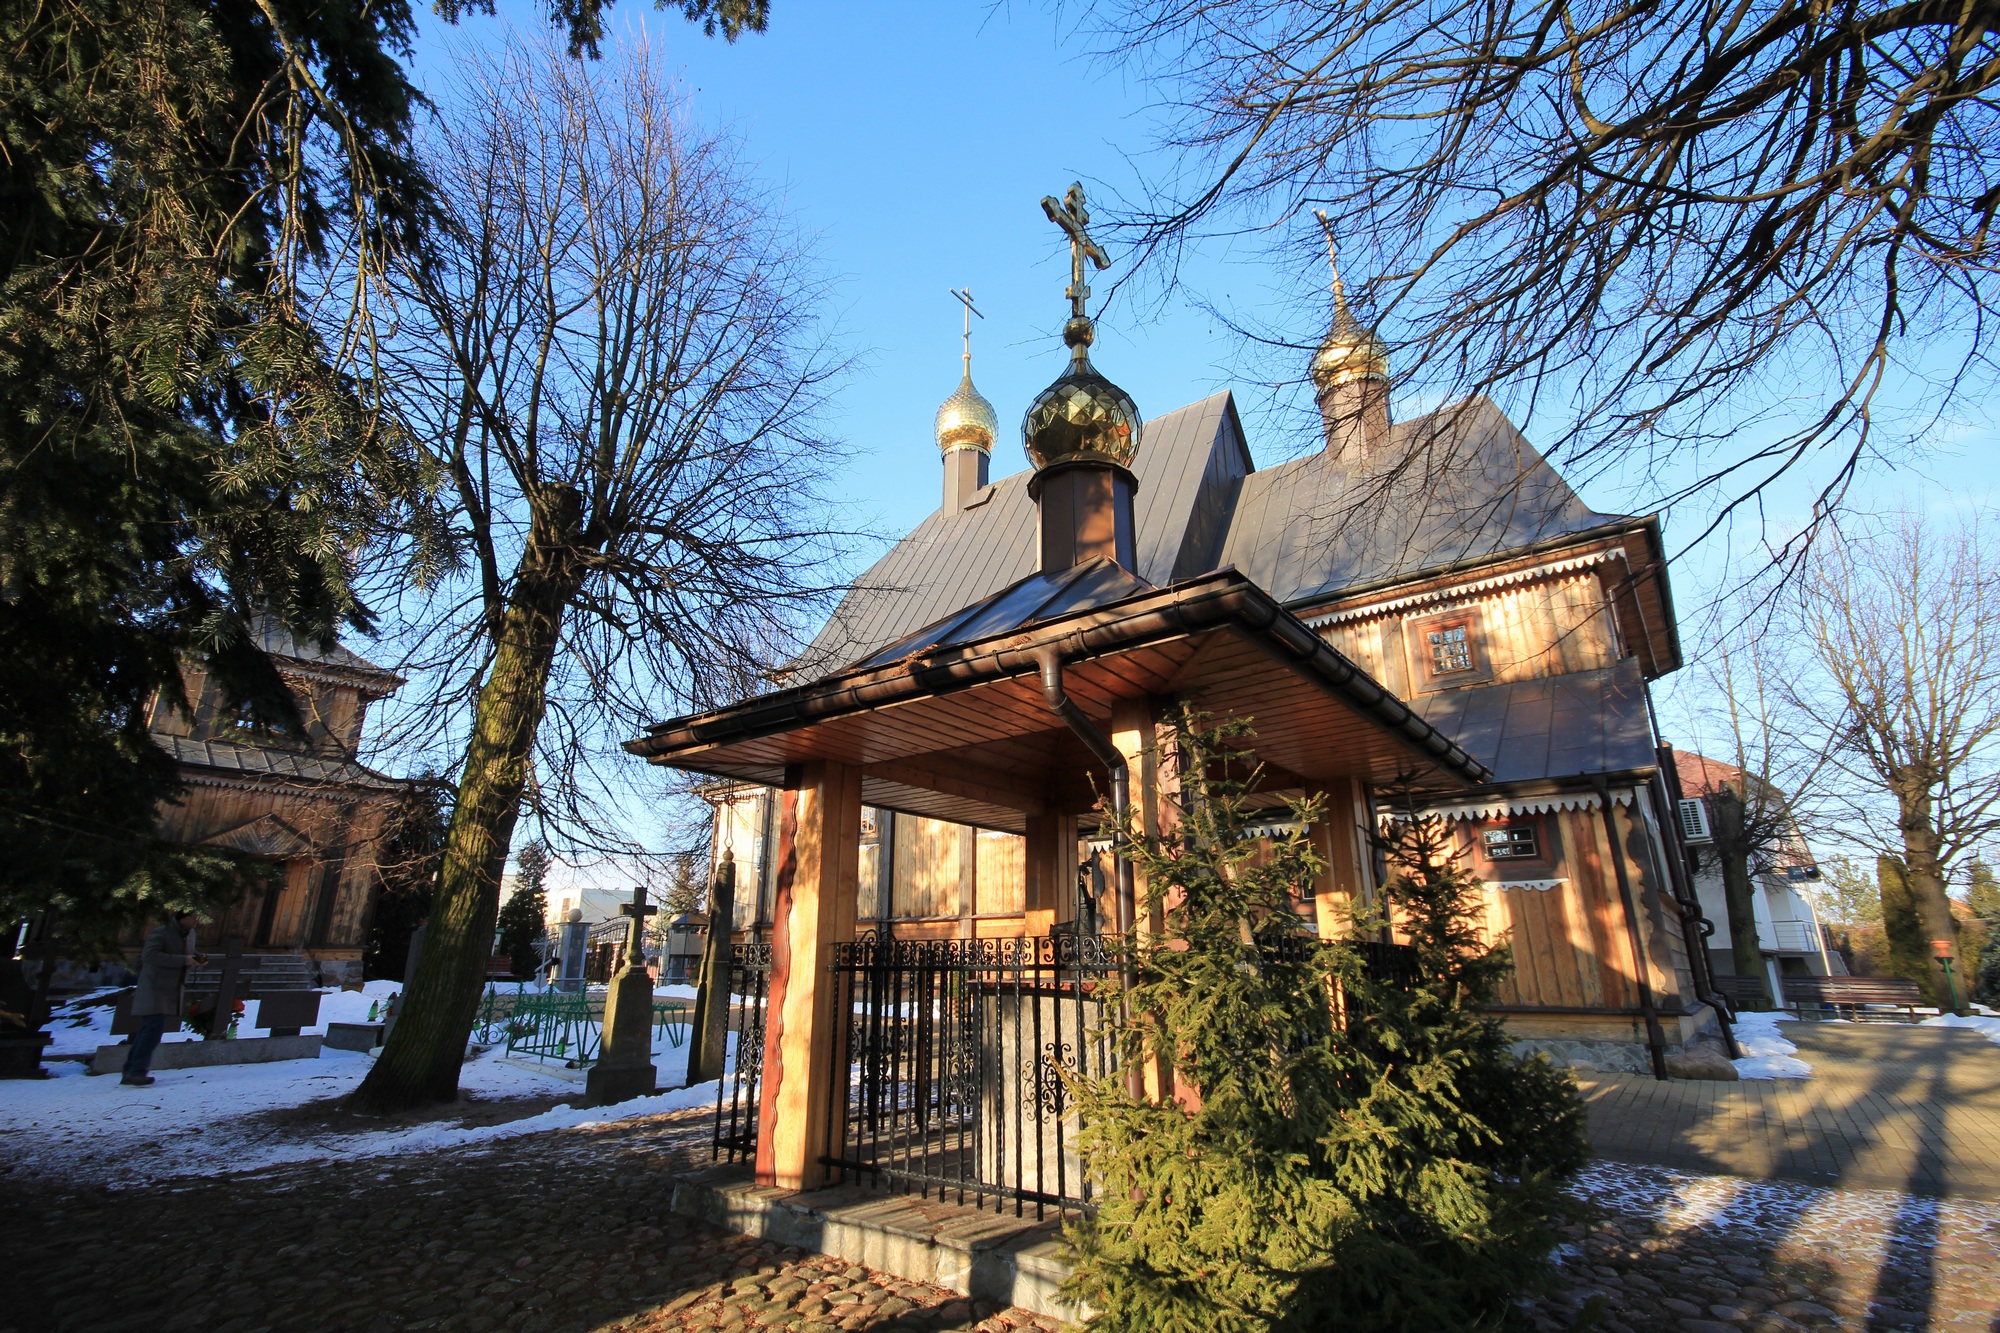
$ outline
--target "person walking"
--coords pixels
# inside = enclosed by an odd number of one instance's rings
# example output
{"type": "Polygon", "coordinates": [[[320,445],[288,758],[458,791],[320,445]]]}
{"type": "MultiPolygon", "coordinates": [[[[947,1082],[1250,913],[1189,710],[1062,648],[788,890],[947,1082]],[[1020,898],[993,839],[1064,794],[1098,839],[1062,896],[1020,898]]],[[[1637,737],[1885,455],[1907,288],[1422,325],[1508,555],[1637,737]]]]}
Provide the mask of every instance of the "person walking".
{"type": "Polygon", "coordinates": [[[149,1086],[155,1081],[148,1071],[169,1019],[182,1015],[182,993],[187,967],[205,964],[209,959],[194,948],[195,913],[177,910],[170,923],[155,928],[146,938],[131,1013],[138,1021],[120,1083],[130,1086],[149,1086]]]}

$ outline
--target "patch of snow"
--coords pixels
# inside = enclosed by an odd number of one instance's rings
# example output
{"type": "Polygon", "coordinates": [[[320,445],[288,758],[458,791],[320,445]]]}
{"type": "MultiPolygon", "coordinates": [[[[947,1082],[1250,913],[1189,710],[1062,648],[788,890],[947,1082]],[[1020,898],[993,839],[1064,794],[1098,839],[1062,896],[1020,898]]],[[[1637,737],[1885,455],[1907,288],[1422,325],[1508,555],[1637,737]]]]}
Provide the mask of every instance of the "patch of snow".
{"type": "MultiPolygon", "coordinates": [[[[580,1127],[712,1103],[718,1090],[713,1082],[607,1107],[579,1107],[567,1103],[505,1124],[464,1127],[446,1121],[356,1134],[316,1133],[307,1126],[270,1124],[263,1114],[351,1093],[374,1064],[370,1056],[327,1048],[318,1059],[157,1071],[152,1087],[125,1087],[115,1075],[91,1077],[77,1060],[51,1060],[51,1079],[0,1081],[0,1161],[31,1173],[57,1175],[71,1181],[136,1182],[173,1175],[222,1175],[291,1163],[466,1147],[523,1134],[580,1127]]],[[[580,1091],[572,1080],[496,1057],[496,1052],[468,1059],[459,1076],[461,1090],[486,1102],[528,1097],[575,1096],[580,1091]]],[[[686,1076],[687,1047],[659,1046],[656,1060],[660,1086],[671,1089],[686,1076]]],[[[108,1030],[110,1008],[99,1011],[108,1030]]]]}
{"type": "Polygon", "coordinates": [[[1780,1022],[1798,1021],[1778,1011],[1742,1013],[1732,1026],[1741,1056],[1733,1062],[1741,1079],[1810,1078],[1813,1066],[1797,1057],[1797,1047],[1778,1032],[1780,1022]]]}
{"type": "Polygon", "coordinates": [[[1962,1017],[1955,1014],[1943,1014],[1923,1021],[1920,1026],[1964,1028],[1975,1031],[1996,1044],[2000,1044],[2000,1016],[1988,1016],[1993,1012],[1989,1010],[1983,1013],[1962,1017]]]}

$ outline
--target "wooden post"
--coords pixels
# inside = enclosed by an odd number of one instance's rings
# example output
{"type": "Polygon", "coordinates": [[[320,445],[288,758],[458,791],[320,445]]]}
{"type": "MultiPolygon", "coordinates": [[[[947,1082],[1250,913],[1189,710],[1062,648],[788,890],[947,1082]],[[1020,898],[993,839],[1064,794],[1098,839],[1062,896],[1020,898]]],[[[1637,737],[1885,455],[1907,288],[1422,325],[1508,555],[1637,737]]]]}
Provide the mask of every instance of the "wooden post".
{"type": "MultiPolygon", "coordinates": [[[[1154,838],[1170,827],[1173,820],[1171,798],[1178,783],[1163,763],[1155,709],[1151,698],[1123,699],[1114,704],[1111,741],[1126,759],[1131,777],[1131,799],[1138,814],[1139,835],[1154,838]]],[[[1135,872],[1135,911],[1132,947],[1164,932],[1166,904],[1154,901],[1143,874],[1135,872]]],[[[1158,1102],[1174,1096],[1174,1076],[1171,1063],[1162,1052],[1154,1051],[1145,1056],[1137,1073],[1145,1098],[1158,1102]]]]}
{"type": "Polygon", "coordinates": [[[1336,781],[1323,790],[1325,817],[1307,831],[1314,850],[1325,865],[1315,885],[1315,918],[1318,935],[1328,941],[1348,935],[1352,909],[1366,900],[1365,849],[1358,821],[1360,796],[1354,779],[1336,781]]]}
{"type": "Polygon", "coordinates": [[[1039,815],[1026,818],[1024,906],[1024,930],[1029,937],[1048,936],[1056,923],[1068,919],[1075,896],[1077,832],[1075,815],[1039,815]]]}
{"type": "Polygon", "coordinates": [[[813,1189],[826,1182],[828,1171],[818,1158],[838,1145],[841,1129],[832,1095],[843,1020],[830,967],[834,944],[854,939],[861,811],[860,771],[855,766],[816,760],[787,775],[772,915],[773,950],[760,1095],[756,1164],[757,1183],[792,1190],[813,1189]]]}
{"type": "Polygon", "coordinates": [[[690,1036],[691,1046],[686,1084],[691,1085],[721,1078],[725,1063],[728,1022],[731,1004],[731,937],[733,933],[735,871],[732,849],[725,849],[709,894],[709,925],[690,1036]]]}

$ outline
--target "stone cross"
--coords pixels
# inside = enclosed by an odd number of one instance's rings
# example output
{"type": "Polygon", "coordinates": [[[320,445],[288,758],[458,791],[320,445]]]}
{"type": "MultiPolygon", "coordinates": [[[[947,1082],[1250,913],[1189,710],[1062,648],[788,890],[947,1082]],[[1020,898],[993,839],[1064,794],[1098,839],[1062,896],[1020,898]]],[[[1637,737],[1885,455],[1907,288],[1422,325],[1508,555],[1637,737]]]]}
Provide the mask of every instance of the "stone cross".
{"type": "Polygon", "coordinates": [[[598,1059],[586,1076],[586,1093],[594,1104],[611,1104],[656,1091],[657,1073],[651,1060],[652,982],[644,964],[643,937],[646,918],[659,910],[646,902],[647,891],[643,886],[635,888],[632,903],[620,906],[620,913],[631,918],[625,964],[609,982],[598,1059]]]}
{"type": "Polygon", "coordinates": [[[643,886],[634,886],[632,902],[620,906],[619,913],[632,918],[628,933],[625,967],[644,967],[643,938],[646,918],[657,913],[660,909],[647,903],[648,890],[643,886]]]}
{"type": "Polygon", "coordinates": [[[1070,242],[1072,263],[1072,281],[1065,294],[1072,302],[1072,318],[1087,319],[1086,304],[1091,292],[1085,280],[1085,258],[1089,259],[1100,270],[1110,267],[1110,258],[1086,232],[1089,219],[1083,186],[1079,182],[1072,184],[1061,203],[1050,195],[1041,201],[1045,214],[1065,232],[1070,242]]]}

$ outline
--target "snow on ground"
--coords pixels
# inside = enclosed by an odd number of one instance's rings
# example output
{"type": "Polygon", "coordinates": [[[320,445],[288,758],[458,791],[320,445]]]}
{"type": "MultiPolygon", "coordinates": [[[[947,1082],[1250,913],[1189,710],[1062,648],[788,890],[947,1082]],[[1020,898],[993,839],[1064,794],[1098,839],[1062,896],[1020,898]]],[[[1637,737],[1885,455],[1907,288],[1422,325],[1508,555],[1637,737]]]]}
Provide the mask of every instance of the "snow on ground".
{"type": "Polygon", "coordinates": [[[2000,1015],[1984,1006],[1975,1006],[1980,1012],[1964,1017],[1953,1014],[1943,1014],[1923,1021],[1922,1026],[1931,1027],[1954,1027],[1971,1029],[1978,1032],[1990,1041],[2000,1045],[2000,1015]]]}
{"type": "MultiPolygon", "coordinates": [[[[405,1124],[362,1133],[340,1132],[274,1113],[341,1096],[355,1089],[374,1062],[365,1054],[327,1049],[318,1058],[184,1070],[155,1070],[152,1087],[127,1087],[115,1075],[88,1076],[81,1060],[49,1059],[50,1079],[0,1081],[0,1164],[28,1172],[110,1184],[185,1174],[226,1174],[293,1162],[475,1147],[502,1137],[603,1123],[709,1103],[717,1096],[714,1082],[605,1107],[580,1107],[582,1071],[523,1057],[505,1058],[497,1047],[467,1060],[460,1082],[474,1120],[512,1099],[534,1109],[559,1096],[563,1102],[506,1123],[461,1125],[452,1121],[405,1124]]],[[[110,1007],[80,1008],[72,1003],[63,1012],[85,1023],[52,1022],[62,1050],[82,1054],[109,1040],[110,1007]]],[[[344,1021],[348,1008],[365,1018],[368,1006],[396,988],[372,982],[366,992],[333,993],[322,1006],[323,1021],[344,1021]]],[[[686,1075],[687,1045],[673,1046],[655,1030],[654,1051],[660,1086],[673,1089],[686,1075]]]]}
{"type": "Polygon", "coordinates": [[[1944,1234],[1975,1235],[2000,1233],[2000,1201],[1927,1197],[1890,1189],[1831,1188],[1784,1180],[1759,1180],[1600,1160],[1587,1166],[1569,1188],[1571,1193],[1610,1211],[1656,1221],[1667,1232],[1706,1227],[1741,1237],[1745,1246],[1771,1242],[1822,1243],[1853,1251],[1857,1260],[1864,1245],[1882,1247],[1899,1242],[1927,1246],[1944,1234]]]}
{"type": "MultiPolygon", "coordinates": [[[[53,1009],[48,1027],[53,1039],[47,1050],[50,1057],[91,1054],[101,1045],[115,1044],[125,1039],[110,1032],[114,1001],[126,988],[110,988],[78,996],[53,1009]]],[[[366,983],[361,991],[322,990],[318,1025],[300,1029],[304,1035],[323,1035],[330,1022],[368,1022],[371,1008],[385,1008],[389,997],[401,989],[396,982],[377,981],[366,983]]],[[[270,1031],[257,1025],[260,1001],[248,1001],[238,1028],[239,1036],[268,1036],[270,1031]]],[[[197,1035],[182,1028],[163,1035],[163,1042],[198,1040],[197,1035]]]]}
{"type": "Polygon", "coordinates": [[[1797,1057],[1797,1047],[1779,1033],[1777,1024],[1797,1020],[1779,1012],[1748,1012],[1738,1015],[1732,1027],[1741,1056],[1733,1062],[1741,1079],[1810,1078],[1813,1066],[1797,1057]]]}

